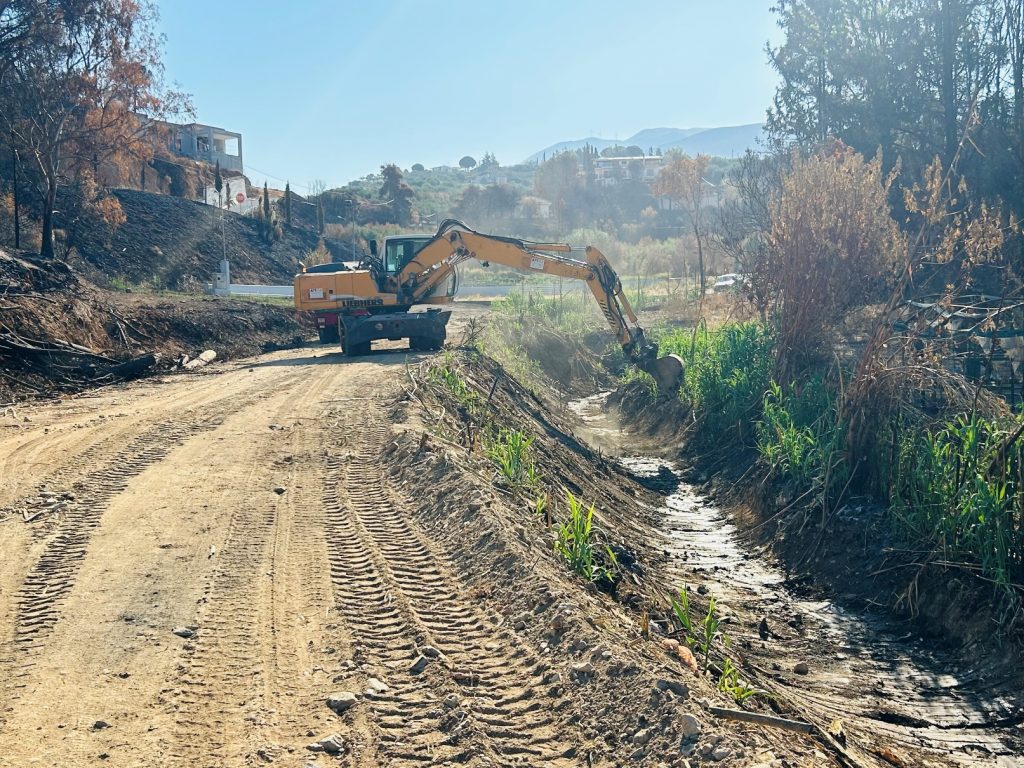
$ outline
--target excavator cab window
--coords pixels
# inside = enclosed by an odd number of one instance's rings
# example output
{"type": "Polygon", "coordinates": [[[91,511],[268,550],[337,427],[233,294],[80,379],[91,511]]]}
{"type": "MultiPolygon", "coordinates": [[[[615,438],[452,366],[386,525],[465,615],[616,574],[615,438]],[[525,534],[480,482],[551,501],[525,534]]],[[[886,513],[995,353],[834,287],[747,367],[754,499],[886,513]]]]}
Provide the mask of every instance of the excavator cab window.
{"type": "Polygon", "coordinates": [[[389,239],[385,245],[384,261],[386,273],[391,276],[401,271],[430,240],[430,237],[414,239],[389,239]]]}

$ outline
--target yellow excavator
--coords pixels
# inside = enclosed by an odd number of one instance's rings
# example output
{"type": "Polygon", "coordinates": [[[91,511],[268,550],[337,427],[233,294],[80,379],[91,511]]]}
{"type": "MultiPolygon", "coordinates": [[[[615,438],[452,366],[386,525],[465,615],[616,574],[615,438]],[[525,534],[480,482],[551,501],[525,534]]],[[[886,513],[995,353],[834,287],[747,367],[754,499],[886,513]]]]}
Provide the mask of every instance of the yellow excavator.
{"type": "Polygon", "coordinates": [[[594,247],[575,248],[565,243],[542,243],[480,233],[451,218],[442,222],[435,235],[406,235],[386,237],[380,251],[375,240],[370,242],[370,255],[357,263],[334,263],[305,268],[294,279],[294,299],[297,309],[315,314],[322,343],[339,343],[346,356],[368,355],[373,340],[408,338],[411,351],[424,351],[442,348],[451,311],[436,305],[451,304],[457,287],[457,265],[470,259],[548,275],[585,281],[629,361],[654,377],[662,393],[676,390],[683,379],[683,362],[675,355],[658,358],[658,347],[646,337],[624,293],[619,278],[603,254],[594,247]],[[425,311],[410,311],[425,304],[425,311]]]}

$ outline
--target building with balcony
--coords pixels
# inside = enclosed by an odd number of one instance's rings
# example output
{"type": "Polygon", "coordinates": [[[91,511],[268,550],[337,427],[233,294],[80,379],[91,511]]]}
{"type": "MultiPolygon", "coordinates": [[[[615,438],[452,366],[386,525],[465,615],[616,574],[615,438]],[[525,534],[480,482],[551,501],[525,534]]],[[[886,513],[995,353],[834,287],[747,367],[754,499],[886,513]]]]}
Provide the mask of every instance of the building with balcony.
{"type": "Polygon", "coordinates": [[[212,166],[219,162],[221,169],[244,172],[242,150],[242,134],[212,126],[197,123],[183,124],[167,124],[167,136],[168,148],[173,154],[208,164],[212,166]]]}

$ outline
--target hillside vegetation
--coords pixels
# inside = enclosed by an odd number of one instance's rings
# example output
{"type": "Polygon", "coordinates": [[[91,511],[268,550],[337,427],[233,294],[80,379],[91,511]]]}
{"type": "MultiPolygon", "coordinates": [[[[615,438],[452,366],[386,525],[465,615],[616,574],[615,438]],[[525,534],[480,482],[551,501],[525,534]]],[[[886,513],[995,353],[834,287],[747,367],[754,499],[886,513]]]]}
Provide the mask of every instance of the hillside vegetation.
{"type": "MultiPolygon", "coordinates": [[[[112,193],[124,212],[124,222],[112,233],[101,225],[77,233],[69,243],[73,254],[99,281],[161,288],[194,290],[210,280],[225,255],[230,259],[233,282],[283,284],[290,283],[303,257],[317,246],[318,238],[314,230],[285,227],[280,241],[269,243],[262,236],[256,219],[218,210],[213,207],[169,196],[130,190],[117,190],[112,193]]],[[[341,252],[341,247],[329,242],[327,246],[341,252]]]]}

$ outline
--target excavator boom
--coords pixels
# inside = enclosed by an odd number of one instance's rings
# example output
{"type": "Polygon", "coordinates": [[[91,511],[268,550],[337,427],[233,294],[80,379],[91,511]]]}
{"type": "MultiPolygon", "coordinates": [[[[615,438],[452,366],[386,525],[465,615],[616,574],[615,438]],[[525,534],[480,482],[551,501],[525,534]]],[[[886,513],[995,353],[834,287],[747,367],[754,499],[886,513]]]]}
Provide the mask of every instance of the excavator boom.
{"type": "Polygon", "coordinates": [[[620,279],[604,255],[594,247],[575,248],[565,243],[535,242],[477,232],[455,219],[443,221],[435,235],[389,237],[385,244],[385,254],[366,269],[351,270],[340,268],[323,275],[304,272],[295,278],[295,307],[331,316],[344,349],[352,355],[368,352],[371,340],[409,338],[412,349],[433,349],[442,344],[449,312],[408,312],[412,306],[449,303],[451,294],[437,294],[444,284],[454,279],[457,265],[469,259],[586,282],[628,360],[653,376],[662,392],[676,391],[682,380],[683,364],[677,356],[658,357],[658,345],[648,340],[623,290],[620,279]]]}
{"type": "Polygon", "coordinates": [[[575,248],[565,243],[541,243],[480,233],[455,220],[447,220],[440,225],[437,235],[398,274],[398,286],[411,303],[415,303],[450,277],[457,264],[469,259],[584,281],[591,291],[612,331],[630,361],[654,377],[661,391],[673,391],[679,387],[683,373],[683,362],[673,355],[658,359],[658,345],[648,340],[623,290],[621,281],[605,256],[596,247],[575,248]],[[585,258],[574,258],[577,253],[585,258]]]}

